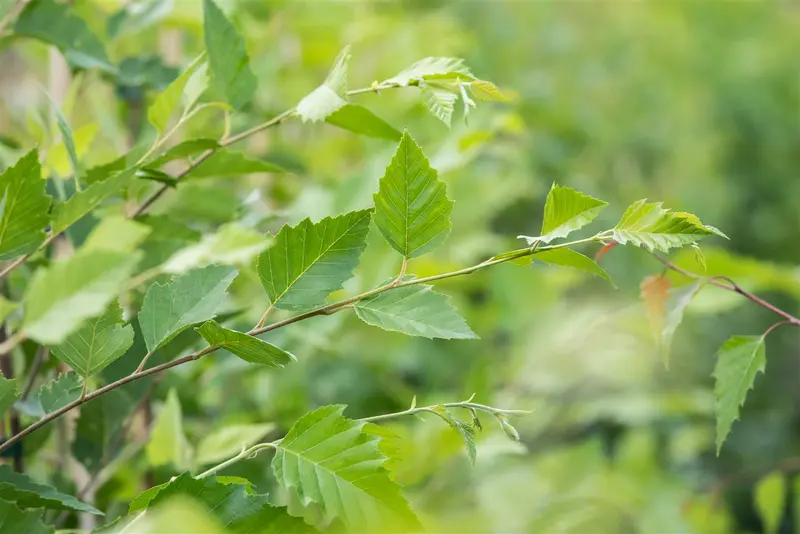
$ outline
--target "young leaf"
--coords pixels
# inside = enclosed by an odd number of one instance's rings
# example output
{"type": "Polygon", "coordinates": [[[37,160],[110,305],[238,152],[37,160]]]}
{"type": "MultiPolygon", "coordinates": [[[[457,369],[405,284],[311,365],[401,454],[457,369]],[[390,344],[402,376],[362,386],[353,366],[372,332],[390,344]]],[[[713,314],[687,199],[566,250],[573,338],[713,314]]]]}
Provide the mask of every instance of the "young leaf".
{"type": "Polygon", "coordinates": [[[594,220],[607,203],[579,192],[571,188],[559,185],[554,183],[551,188],[546,199],[542,229],[540,237],[533,238],[525,236],[520,236],[532,244],[537,241],[548,243],[555,239],[568,236],[571,232],[581,228],[594,220]]]}
{"type": "Polygon", "coordinates": [[[644,247],[651,251],[659,250],[666,253],[672,248],[691,244],[716,232],[701,223],[696,216],[686,213],[673,212],[662,208],[662,203],[648,203],[644,200],[638,200],[628,207],[617,226],[613,230],[613,239],[624,245],[628,243],[644,247]]]}
{"type": "Polygon", "coordinates": [[[52,348],[52,354],[57,358],[67,364],[81,376],[85,379],[97,374],[110,364],[122,356],[133,343],[134,334],[133,327],[129,325],[123,326],[122,310],[118,303],[114,302],[103,315],[89,320],[77,331],[71,335],[62,343],[52,348]]]}
{"type": "Polygon", "coordinates": [[[755,488],[755,505],[764,528],[764,534],[778,534],[784,512],[786,501],[786,481],[783,473],[776,471],[766,476],[759,481],[755,488]]]}
{"type": "Polygon", "coordinates": [[[324,304],[330,293],[342,288],[342,284],[350,278],[366,245],[366,239],[372,210],[361,210],[334,217],[328,217],[315,224],[306,219],[294,227],[284,226],[274,239],[272,246],[259,256],[257,267],[260,278],[273,306],[280,309],[302,311],[324,304]]]}
{"type": "Polygon", "coordinates": [[[249,264],[252,258],[264,250],[270,241],[257,232],[236,223],[231,223],[221,227],[216,233],[204,236],[201,242],[183,249],[176,253],[166,261],[162,268],[164,272],[179,274],[192,268],[213,263],[231,265],[249,264]]]}
{"type": "MultiPolygon", "coordinates": [[[[147,164],[148,168],[156,168],[161,167],[167,163],[179,159],[184,159],[193,156],[199,155],[207,150],[216,149],[221,147],[216,139],[199,138],[185,141],[178,144],[172,147],[159,157],[151,161],[147,164]]],[[[203,164],[207,164],[207,160],[203,164]]]]}
{"type": "Polygon", "coordinates": [[[53,209],[52,233],[59,234],[100,205],[105,200],[125,187],[130,183],[137,169],[129,169],[108,178],[103,181],[94,183],[84,190],[76,193],[65,202],[56,204],[53,209]]]}
{"type": "Polygon", "coordinates": [[[662,328],[659,337],[659,348],[666,368],[669,368],[669,358],[672,339],[676,330],[682,321],[685,310],[702,286],[701,282],[691,284],[670,290],[665,307],[666,309],[662,328]]]}
{"type": "Polygon", "coordinates": [[[2,194],[0,201],[0,260],[7,260],[33,252],[45,239],[44,229],[49,221],[50,198],[45,193],[45,181],[41,179],[41,169],[35,149],[19,159],[14,166],[8,168],[0,177],[0,187],[2,194]]]}
{"type": "Polygon", "coordinates": [[[152,104],[148,109],[148,121],[161,133],[166,127],[168,123],[183,95],[187,84],[192,76],[201,66],[205,64],[205,53],[195,58],[192,62],[181,75],[176,78],[164,91],[157,95],[152,104]]]}
{"type": "Polygon", "coordinates": [[[197,449],[195,464],[202,465],[222,461],[237,454],[245,447],[249,447],[260,441],[264,436],[275,428],[275,424],[269,423],[263,424],[241,424],[231,425],[216,429],[202,439],[197,449]]]}
{"type": "Polygon", "coordinates": [[[213,0],[203,0],[204,16],[204,35],[212,86],[219,94],[223,95],[228,103],[235,109],[240,109],[251,100],[257,85],[257,80],[251,70],[244,40],[233,25],[225,16],[213,0]]]}
{"type": "Polygon", "coordinates": [[[434,84],[427,84],[422,87],[422,93],[426,106],[431,113],[445,124],[450,129],[452,122],[452,117],[458,97],[458,95],[447,88],[441,87],[434,84]]]}
{"type": "Polygon", "coordinates": [[[18,388],[18,379],[7,379],[0,374],[0,416],[3,416],[6,412],[14,403],[20,395],[18,388]]]}
{"type": "Polygon", "coordinates": [[[430,338],[455,339],[474,339],[478,337],[452,307],[447,296],[432,291],[432,286],[421,284],[395,288],[360,301],[353,307],[357,316],[366,323],[387,330],[399,332],[409,335],[430,338]]]}
{"type": "Polygon", "coordinates": [[[201,164],[194,168],[186,175],[186,179],[190,178],[195,179],[222,176],[230,176],[255,173],[285,173],[286,169],[276,164],[266,161],[253,159],[240,152],[230,151],[226,149],[218,150],[201,164]]]}
{"type": "Polygon", "coordinates": [[[488,102],[508,102],[508,100],[494,84],[490,82],[482,80],[471,81],[470,88],[474,97],[478,100],[488,102]]]}
{"type": "Polygon", "coordinates": [[[149,353],[153,352],[167,343],[178,334],[187,328],[213,318],[227,292],[227,289],[237,274],[236,269],[212,265],[200,269],[196,269],[174,278],[167,284],[154,283],[150,287],[145,296],[139,318],[143,336],[149,353]]]}
{"type": "Polygon", "coordinates": [[[303,122],[317,122],[325,119],[341,108],[346,105],[347,87],[347,76],[348,64],[351,56],[347,45],[338,55],[331,70],[323,84],[303,98],[296,107],[296,112],[303,122]]]}
{"type": "Polygon", "coordinates": [[[35,534],[53,534],[54,530],[52,526],[43,524],[43,518],[44,510],[22,510],[13,503],[5,500],[0,500],[0,532],[35,534]]]}
{"type": "Polygon", "coordinates": [[[614,287],[614,283],[609,274],[590,258],[578,252],[568,248],[557,248],[559,249],[545,250],[538,251],[530,257],[532,260],[559,266],[567,267],[571,267],[602,278],[606,280],[614,287]]]}
{"type": "Polygon", "coordinates": [[[49,345],[57,345],[80,327],[84,320],[102,313],[120,290],[121,284],[128,278],[138,262],[141,253],[125,253],[100,250],[80,251],[69,259],[52,263],[49,268],[36,270],[23,299],[24,309],[22,332],[28,337],[49,345]]]}
{"type": "Polygon", "coordinates": [[[76,373],[71,372],[61,374],[56,378],[41,386],[37,396],[43,412],[45,414],[55,411],[78,399],[80,396],[84,382],[76,373]]]}
{"type": "Polygon", "coordinates": [[[246,361],[276,368],[282,368],[289,363],[296,361],[296,357],[290,353],[256,337],[239,332],[224,328],[214,321],[208,321],[195,330],[211,345],[217,345],[246,361]]]}
{"type": "Polygon", "coordinates": [[[191,448],[184,434],[182,423],[182,412],[180,402],[174,388],[169,391],[150,433],[150,440],[145,448],[149,464],[154,467],[171,464],[178,469],[187,467],[191,453],[191,448]]]}
{"type": "Polygon", "coordinates": [[[298,495],[303,504],[316,503],[326,520],[340,519],[350,530],[363,531],[393,525],[403,524],[413,528],[420,525],[405,499],[382,465],[387,459],[379,449],[379,438],[361,431],[363,424],[343,417],[344,405],[321,407],[303,416],[277,445],[277,451],[272,463],[276,477],[280,484],[298,495]]]}
{"type": "Polygon", "coordinates": [[[392,247],[407,258],[417,257],[434,248],[443,242],[450,230],[451,225],[450,218],[453,202],[447,198],[445,183],[438,179],[436,170],[431,168],[427,159],[420,148],[405,130],[397,150],[380,181],[379,192],[374,195],[375,209],[375,222],[378,228],[392,247]]]}
{"type": "Polygon", "coordinates": [[[382,119],[363,106],[355,104],[346,104],[334,112],[325,119],[328,123],[356,133],[371,137],[396,141],[400,139],[401,133],[382,119]]]}
{"type": "MultiPolygon", "coordinates": [[[[23,473],[17,473],[8,465],[0,465],[0,502],[13,502],[21,508],[42,508],[56,510],[71,510],[98,515],[104,515],[101,511],[87,504],[81,502],[69,495],[59,492],[56,488],[38,483],[23,473]]],[[[24,532],[22,531],[11,531],[1,530],[5,532],[24,532]]]]}
{"type": "Polygon", "coordinates": [[[137,247],[151,233],[151,228],[146,225],[121,216],[104,217],[98,225],[94,227],[81,248],[83,250],[105,250],[129,253],[135,251],[137,247]]]}
{"type": "Polygon", "coordinates": [[[461,436],[464,441],[471,464],[474,465],[476,460],[477,452],[475,440],[477,429],[472,423],[465,422],[455,417],[443,406],[436,406],[431,410],[446,422],[454,430],[461,436]]]}
{"type": "Polygon", "coordinates": [[[716,445],[718,454],[734,422],[739,416],[740,407],[745,401],[748,390],[752,387],[757,374],[764,371],[766,360],[764,341],[763,336],[734,336],[727,340],[718,351],[714,376],[716,381],[715,386],[717,421],[717,428],[716,445]]]}
{"type": "Polygon", "coordinates": [[[420,60],[391,78],[381,82],[381,85],[406,86],[414,84],[411,82],[418,82],[427,76],[458,74],[466,78],[472,78],[470,71],[464,64],[464,60],[459,58],[445,57],[428,57],[420,60]]]}

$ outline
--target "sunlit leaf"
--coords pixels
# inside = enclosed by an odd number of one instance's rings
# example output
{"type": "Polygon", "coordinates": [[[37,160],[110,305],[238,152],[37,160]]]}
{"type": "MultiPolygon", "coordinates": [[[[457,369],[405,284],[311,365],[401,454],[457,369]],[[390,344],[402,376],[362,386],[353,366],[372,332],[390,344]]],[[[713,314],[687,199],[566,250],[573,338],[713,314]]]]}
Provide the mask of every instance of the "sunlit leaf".
{"type": "Polygon", "coordinates": [[[554,183],[549,192],[546,200],[541,235],[536,237],[522,236],[530,244],[539,241],[543,243],[548,243],[554,239],[566,237],[573,231],[577,230],[593,221],[607,204],[606,202],[599,200],[568,187],[558,185],[554,183]]]}
{"type": "Polygon", "coordinates": [[[638,246],[643,246],[651,251],[659,250],[667,253],[671,248],[689,245],[698,240],[715,233],[703,224],[692,214],[672,212],[662,208],[662,203],[648,203],[644,200],[640,200],[633,203],[624,213],[621,220],[613,230],[613,238],[623,245],[629,243],[638,246]]]}
{"type": "Polygon", "coordinates": [[[471,77],[471,73],[464,63],[464,59],[449,57],[428,57],[420,60],[391,78],[383,81],[380,85],[388,85],[407,86],[422,79],[426,76],[437,75],[445,75],[451,73],[455,73],[471,77]]]}
{"type": "Polygon", "coordinates": [[[382,119],[363,106],[356,104],[346,104],[325,118],[328,123],[347,130],[370,137],[392,140],[396,141],[400,139],[401,133],[382,119]]]}
{"type": "Polygon", "coordinates": [[[785,477],[783,473],[776,471],[764,477],[756,484],[754,497],[755,505],[763,526],[765,534],[777,534],[780,528],[786,503],[786,495],[787,485],[785,477]]]}
{"type": "Polygon", "coordinates": [[[150,432],[150,439],[146,447],[146,452],[149,464],[155,467],[170,464],[179,469],[187,467],[191,456],[191,448],[184,434],[181,405],[175,390],[171,388],[150,432]]]}
{"type": "Polygon", "coordinates": [[[271,423],[263,423],[261,424],[236,424],[214,429],[211,433],[203,437],[198,446],[195,461],[199,465],[208,464],[221,461],[231,457],[240,452],[243,448],[251,446],[257,443],[276,427],[271,423]]]}
{"type": "Polygon", "coordinates": [[[201,66],[205,64],[205,54],[202,54],[194,59],[184,72],[175,79],[165,90],[158,94],[151,105],[148,109],[148,120],[160,133],[165,129],[170,119],[181,100],[188,82],[192,76],[201,66]]]}
{"type": "Polygon", "coordinates": [[[348,64],[351,56],[347,45],[338,55],[330,72],[324,82],[300,101],[296,107],[296,112],[303,122],[309,121],[314,122],[324,120],[347,104],[345,100],[347,91],[347,78],[348,64]]]}
{"type": "Polygon", "coordinates": [[[8,168],[0,177],[0,187],[2,194],[0,201],[0,260],[8,260],[34,251],[45,239],[44,230],[49,221],[50,198],[45,194],[45,181],[41,179],[41,172],[37,153],[35,149],[19,159],[14,166],[8,168]]]}
{"type": "Polygon", "coordinates": [[[275,368],[281,368],[290,363],[296,361],[296,357],[290,353],[272,344],[255,337],[239,332],[224,328],[214,321],[208,321],[195,330],[210,344],[219,346],[246,361],[275,368]]]}
{"type": "Polygon", "coordinates": [[[480,101],[493,102],[507,102],[508,100],[497,87],[492,82],[481,80],[477,80],[470,83],[470,86],[473,96],[480,101]]]}
{"type": "MultiPolygon", "coordinates": [[[[8,465],[0,465],[0,502],[13,502],[21,508],[42,508],[56,510],[71,510],[98,515],[104,515],[101,511],[85,503],[79,501],[70,495],[59,492],[56,488],[38,483],[25,474],[17,473],[8,465]]],[[[5,532],[26,532],[28,531],[1,530],[5,532]]],[[[0,525],[2,525],[2,519],[0,519],[0,525]]]]}

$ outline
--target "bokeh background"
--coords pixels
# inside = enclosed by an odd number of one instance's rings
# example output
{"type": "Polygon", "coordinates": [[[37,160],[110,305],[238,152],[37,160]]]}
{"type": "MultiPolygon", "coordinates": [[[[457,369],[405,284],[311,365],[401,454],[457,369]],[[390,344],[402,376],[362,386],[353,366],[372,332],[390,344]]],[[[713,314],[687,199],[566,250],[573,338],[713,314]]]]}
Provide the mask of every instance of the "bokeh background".
{"type": "MultiPolygon", "coordinates": [[[[459,437],[437,420],[404,420],[392,425],[409,444],[398,475],[417,511],[441,532],[554,533],[697,533],[766,532],[753,499],[758,480],[777,470],[786,477],[786,494],[770,496],[784,510],[780,533],[800,532],[800,491],[793,491],[793,477],[800,464],[800,369],[796,331],[780,329],[767,340],[767,364],[718,458],[715,454],[713,372],[716,349],[732,334],[761,334],[776,318],[732,294],[709,288],[696,298],[675,338],[668,371],[661,361],[639,297],[641,280],[663,268],[643,251],[618,247],[601,260],[619,288],[570,270],[506,265],[442,283],[481,341],[431,341],[373,329],[345,313],[304,322],[275,333],[300,362],[276,374],[220,355],[172,370],[149,387],[155,412],[172,388],[178,393],[189,444],[225,424],[274,423],[276,438],[306,411],[323,404],[345,403],[352,418],[405,409],[415,394],[421,403],[462,400],[475,393],[477,402],[534,411],[514,421],[523,439],[511,443],[491,420],[479,436],[477,464],[471,468],[459,437]]],[[[610,202],[594,228],[611,227],[630,201],[647,197],[721,228],[731,239],[704,242],[709,274],[725,274],[794,313],[800,292],[800,69],[800,10],[791,2],[551,2],[502,0],[366,2],[228,0],[219,2],[243,31],[259,86],[253,104],[231,118],[236,133],[290,108],[323,79],[340,48],[352,44],[349,84],[353,89],[387,78],[424,56],[463,56],[477,77],[495,82],[511,98],[508,104],[483,104],[464,121],[459,111],[450,130],[430,115],[414,88],[355,97],[396,128],[408,128],[440,172],[454,201],[453,231],[443,247],[409,265],[413,274],[426,275],[466,266],[519,245],[515,235],[538,233],[545,196],[554,180],[610,202]]],[[[54,135],[46,87],[68,114],[87,166],[106,162],[153,135],[146,121],[146,105],[202,48],[202,5],[196,0],[148,1],[74,0],[74,9],[103,39],[119,74],[71,73],[58,53],[33,40],[6,38],[0,44],[0,167],[13,162],[23,148],[43,146],[53,167],[69,168],[54,135]],[[110,17],[126,5],[142,9],[120,22],[110,17]]],[[[328,126],[291,122],[247,140],[243,148],[253,155],[279,161],[293,173],[203,180],[170,191],[154,210],[203,233],[231,220],[264,231],[369,205],[395,145],[328,126]]],[[[127,441],[140,444],[92,498],[120,512],[141,489],[178,473],[178,466],[150,468],[145,452],[146,429],[134,429],[127,441]]],[[[346,291],[364,290],[398,271],[398,256],[373,232],[362,264],[346,291]]],[[[237,280],[230,308],[247,328],[258,319],[266,304],[253,269],[237,280]]],[[[67,489],[76,482],[52,470],[58,433],[43,434],[28,469],[67,489]]],[[[223,474],[246,475],[265,491],[273,488],[267,455],[239,464],[223,474]]],[[[219,136],[224,125],[219,112],[210,111],[194,119],[178,137],[219,136]]],[[[90,216],[70,232],[79,244],[94,223],[90,216]]],[[[688,256],[675,260],[699,273],[703,270],[688,256]]],[[[155,243],[152,250],[168,254],[171,244],[155,243]]],[[[179,247],[200,235],[175,237],[179,247]]],[[[13,2],[1,0],[0,13],[13,2]]]]}

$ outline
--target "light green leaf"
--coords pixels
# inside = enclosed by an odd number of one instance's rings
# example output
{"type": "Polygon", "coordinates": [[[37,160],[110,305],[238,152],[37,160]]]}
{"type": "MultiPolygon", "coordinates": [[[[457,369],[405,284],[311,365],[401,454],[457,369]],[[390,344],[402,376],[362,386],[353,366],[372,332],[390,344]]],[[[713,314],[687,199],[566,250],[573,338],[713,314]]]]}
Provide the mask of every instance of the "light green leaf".
{"type": "Polygon", "coordinates": [[[352,531],[366,531],[379,528],[384,532],[387,525],[419,528],[419,524],[397,485],[392,481],[383,465],[387,459],[379,449],[379,437],[360,431],[364,424],[342,417],[344,406],[324,406],[303,416],[279,443],[272,465],[278,482],[298,496],[304,505],[317,503],[325,520],[339,519],[352,531]]]}
{"type": "Polygon", "coordinates": [[[18,307],[17,303],[6,300],[4,297],[0,296],[0,324],[13,313],[18,307]]]}
{"type": "Polygon", "coordinates": [[[233,25],[212,0],[203,0],[204,16],[204,36],[207,53],[212,88],[219,94],[224,96],[227,102],[235,109],[240,109],[251,100],[257,85],[257,80],[251,70],[244,40],[233,25]]]}
{"type": "Polygon", "coordinates": [[[164,272],[178,274],[193,268],[213,263],[229,265],[242,265],[249,264],[253,257],[263,251],[270,242],[268,238],[251,229],[242,226],[237,223],[230,223],[221,227],[216,233],[204,236],[201,242],[178,251],[161,267],[164,272]]]}
{"type": "Polygon", "coordinates": [[[609,274],[590,258],[578,252],[568,248],[557,248],[557,249],[537,251],[534,255],[527,257],[536,261],[564,267],[571,267],[602,278],[606,280],[614,286],[614,283],[609,274]]]}
{"type": "Polygon", "coordinates": [[[447,198],[445,182],[438,180],[437,171],[430,167],[429,162],[420,148],[406,131],[403,135],[397,150],[380,181],[379,192],[374,195],[376,225],[392,247],[409,259],[424,254],[441,244],[449,233],[451,226],[450,218],[453,202],[447,198]]]}
{"type": "Polygon", "coordinates": [[[109,61],[102,42],[90,29],[84,21],[76,15],[72,6],[52,0],[34,0],[29,3],[17,20],[14,26],[14,34],[31,37],[56,46],[65,56],[68,62],[75,67],[86,69],[99,68],[108,72],[112,72],[116,70],[109,61]]]}
{"type": "Polygon", "coordinates": [[[426,106],[431,113],[445,124],[449,128],[451,127],[452,117],[459,95],[446,88],[432,84],[427,84],[422,87],[422,93],[426,106]]]}
{"type": "Polygon", "coordinates": [[[48,95],[52,103],[52,107],[56,117],[57,126],[61,135],[61,140],[66,150],[73,173],[78,178],[81,174],[81,167],[76,149],[75,142],[72,130],[69,125],[58,104],[48,95]]]}
{"type": "MultiPolygon", "coordinates": [[[[201,66],[205,64],[205,52],[192,61],[185,71],[180,75],[162,92],[158,94],[151,105],[148,109],[148,121],[161,133],[166,127],[170,119],[184,94],[187,84],[192,76],[201,66]]],[[[188,106],[183,109],[188,109],[188,106]]]]}
{"type": "Polygon", "coordinates": [[[4,500],[0,500],[0,532],[35,534],[53,534],[54,530],[52,526],[46,525],[42,522],[44,510],[22,510],[13,503],[4,500]]]}
{"type": "Polygon", "coordinates": [[[191,448],[184,434],[182,423],[182,409],[176,392],[173,387],[168,393],[167,397],[150,432],[150,440],[147,444],[146,449],[147,458],[151,466],[155,467],[170,464],[179,469],[188,467],[192,453],[191,448]]]}
{"type": "Polygon", "coordinates": [[[84,190],[76,193],[65,202],[56,204],[53,209],[52,233],[59,234],[100,205],[105,200],[112,195],[120,191],[130,183],[136,171],[135,169],[129,169],[108,178],[103,181],[94,183],[84,190]]]}
{"type": "Polygon", "coordinates": [[[75,372],[61,373],[56,379],[52,380],[41,386],[38,393],[37,397],[42,408],[43,414],[51,413],[76,400],[80,397],[84,381],[75,372]]]}
{"type": "Polygon", "coordinates": [[[236,276],[238,271],[229,267],[211,265],[200,269],[196,269],[174,278],[168,283],[164,285],[157,283],[152,284],[146,293],[139,316],[139,320],[148,352],[153,352],[167,343],[178,334],[187,328],[213,318],[227,292],[228,287],[236,276]]]}
{"type": "Polygon", "coordinates": [[[665,306],[666,311],[662,330],[659,337],[659,348],[666,368],[669,368],[669,362],[671,343],[675,332],[682,321],[684,312],[687,307],[703,285],[700,281],[693,284],[671,289],[667,300],[665,306]]]}
{"type": "Polygon", "coordinates": [[[481,80],[478,80],[471,82],[470,87],[473,95],[477,100],[489,102],[507,102],[508,100],[494,84],[488,81],[481,80]]]}
{"type": "Polygon", "coordinates": [[[764,371],[766,363],[764,339],[762,336],[733,336],[724,343],[717,354],[717,363],[714,371],[717,420],[717,428],[716,445],[718,454],[735,421],[739,416],[740,406],[744,403],[748,391],[752,387],[757,374],[764,371]]]}
{"type": "Polygon", "coordinates": [[[105,250],[121,252],[133,252],[137,247],[152,232],[150,227],[122,216],[112,216],[103,218],[99,224],[94,227],[81,248],[83,250],[105,250]]]}
{"type": "Polygon", "coordinates": [[[348,45],[338,55],[330,72],[324,83],[302,99],[296,107],[295,113],[304,121],[318,122],[325,119],[347,104],[345,100],[347,93],[347,78],[348,64],[351,57],[348,45]]]}
{"type": "Polygon", "coordinates": [[[2,194],[0,201],[0,260],[8,260],[33,252],[45,239],[44,229],[49,221],[50,197],[45,194],[45,181],[41,179],[41,169],[35,149],[19,159],[14,166],[8,168],[0,177],[0,187],[2,194]]]}
{"type": "Polygon", "coordinates": [[[46,344],[55,345],[60,343],[81,326],[84,320],[102,313],[121,289],[122,283],[127,280],[140,258],[140,253],[126,253],[98,250],[80,251],[69,259],[52,263],[49,268],[36,270],[23,299],[24,309],[22,331],[26,336],[46,344]]]}
{"type": "Polygon", "coordinates": [[[297,359],[294,355],[256,337],[225,328],[214,321],[208,321],[195,330],[211,345],[217,345],[246,361],[276,368],[281,368],[297,359]]]}
{"type": "Polygon", "coordinates": [[[230,458],[240,452],[243,448],[251,446],[263,439],[265,435],[275,429],[275,425],[270,423],[262,424],[237,424],[215,429],[203,438],[198,446],[195,462],[199,465],[214,463],[230,458]]]}
{"type": "Polygon", "coordinates": [[[662,208],[662,203],[648,203],[643,199],[635,202],[627,208],[620,221],[613,230],[613,239],[624,245],[628,243],[645,247],[651,251],[659,250],[666,253],[672,248],[691,244],[714,233],[711,229],[703,225],[696,216],[686,213],[673,212],[662,208]]]}
{"type": "Polygon", "coordinates": [[[420,60],[391,78],[381,82],[381,85],[403,86],[414,85],[425,77],[430,76],[454,74],[459,74],[471,78],[471,74],[469,70],[465,65],[463,59],[448,57],[428,57],[420,60]]]}
{"type": "Polygon", "coordinates": [[[115,301],[103,315],[89,320],[78,330],[67,338],[64,342],[51,348],[53,355],[67,364],[80,375],[85,378],[98,374],[107,366],[122,356],[133,343],[134,334],[133,327],[129,325],[123,326],[122,309],[115,301]]]}
{"type": "Polygon", "coordinates": [[[581,228],[594,220],[607,203],[564,186],[560,186],[554,183],[551,188],[546,201],[541,235],[537,237],[517,236],[527,241],[530,246],[536,242],[548,243],[555,239],[565,237],[573,231],[581,228]]]}
{"type": "Polygon", "coordinates": [[[475,464],[477,454],[476,443],[476,437],[477,429],[474,424],[463,421],[453,416],[448,409],[440,405],[435,407],[431,410],[446,422],[454,430],[459,434],[464,441],[469,459],[471,464],[475,464]]]}
{"type": "Polygon", "coordinates": [[[192,170],[186,175],[186,179],[195,179],[211,177],[226,176],[231,176],[255,173],[283,173],[287,171],[284,168],[274,163],[266,161],[249,158],[244,153],[220,149],[192,170]]]}
{"type": "Polygon", "coordinates": [[[786,503],[786,497],[787,483],[783,473],[776,471],[764,477],[756,484],[754,497],[755,505],[764,528],[764,534],[778,534],[782,520],[786,503]]]}
{"type": "Polygon", "coordinates": [[[394,288],[362,300],[355,304],[354,309],[358,317],[366,323],[383,329],[426,338],[457,339],[474,339],[478,337],[469,327],[464,320],[451,305],[447,296],[432,291],[432,286],[419,284],[394,288]]]}
{"type": "Polygon", "coordinates": [[[183,108],[185,110],[191,109],[194,105],[204,94],[209,87],[208,62],[203,62],[191,76],[186,85],[182,96],[183,108]]]}
{"type": "Polygon", "coordinates": [[[7,379],[0,374],[0,416],[3,416],[6,412],[14,403],[20,395],[18,388],[18,379],[7,379]]]}
{"type": "Polygon", "coordinates": [[[382,119],[363,106],[355,104],[346,104],[325,118],[328,123],[347,130],[370,137],[385,139],[396,141],[400,139],[401,133],[382,119]]]}
{"type": "MultiPolygon", "coordinates": [[[[71,510],[98,515],[104,515],[100,510],[79,501],[70,495],[59,492],[56,488],[38,483],[25,474],[17,473],[8,465],[0,465],[0,502],[13,502],[21,508],[42,508],[56,510],[71,510]]],[[[26,531],[10,531],[2,530],[2,532],[28,532],[26,531]]]]}
{"type": "MultiPolygon", "coordinates": [[[[50,169],[59,177],[69,177],[74,168],[71,155],[68,152],[68,148],[62,140],[62,143],[57,144],[48,149],[43,165],[50,169]]],[[[95,122],[82,125],[72,133],[74,143],[75,157],[74,161],[78,161],[86,154],[99,130],[99,124],[95,122]]],[[[83,168],[79,174],[82,179],[84,178],[83,168]]]]}
{"type": "Polygon", "coordinates": [[[172,147],[160,156],[147,164],[148,168],[157,168],[162,166],[169,162],[179,159],[183,159],[200,154],[208,150],[220,148],[219,142],[213,139],[199,138],[185,141],[178,144],[172,147]]]}
{"type": "Polygon", "coordinates": [[[342,284],[352,276],[352,271],[358,264],[361,253],[365,249],[371,214],[371,210],[361,210],[334,217],[328,217],[315,224],[307,218],[296,226],[284,226],[274,239],[272,246],[259,256],[257,268],[260,278],[273,306],[279,309],[300,311],[310,309],[325,303],[329,293],[342,288],[342,284]]]}

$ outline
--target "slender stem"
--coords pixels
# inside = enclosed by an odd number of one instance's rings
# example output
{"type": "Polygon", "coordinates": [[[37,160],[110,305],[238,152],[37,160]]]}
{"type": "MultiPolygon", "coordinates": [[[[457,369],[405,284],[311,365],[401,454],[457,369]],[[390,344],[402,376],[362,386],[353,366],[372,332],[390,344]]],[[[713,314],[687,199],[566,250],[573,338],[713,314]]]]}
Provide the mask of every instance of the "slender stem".
{"type": "Polygon", "coordinates": [[[250,457],[267,448],[277,449],[277,442],[269,442],[267,443],[260,443],[248,448],[243,448],[241,452],[235,456],[199,474],[195,478],[199,479],[207,477],[214,474],[219,471],[242,460],[250,457]]]}
{"type": "Polygon", "coordinates": [[[255,328],[261,328],[264,324],[265,323],[268,316],[273,309],[273,304],[270,304],[258,322],[255,328]]]}
{"type": "MultiPolygon", "coordinates": [[[[771,325],[762,335],[762,338],[765,338],[775,330],[783,326],[789,325],[793,324],[790,321],[786,320],[775,323],[775,324],[771,325]]],[[[797,325],[793,325],[794,326],[799,326],[797,325]]]]}
{"type": "Polygon", "coordinates": [[[397,285],[401,283],[406,273],[408,262],[408,258],[405,256],[403,256],[400,271],[398,275],[392,284],[392,287],[396,287],[397,285]]]}
{"type": "Polygon", "coordinates": [[[152,352],[147,352],[146,354],[135,371],[134,374],[141,373],[150,357],[152,356],[152,352]]]}

